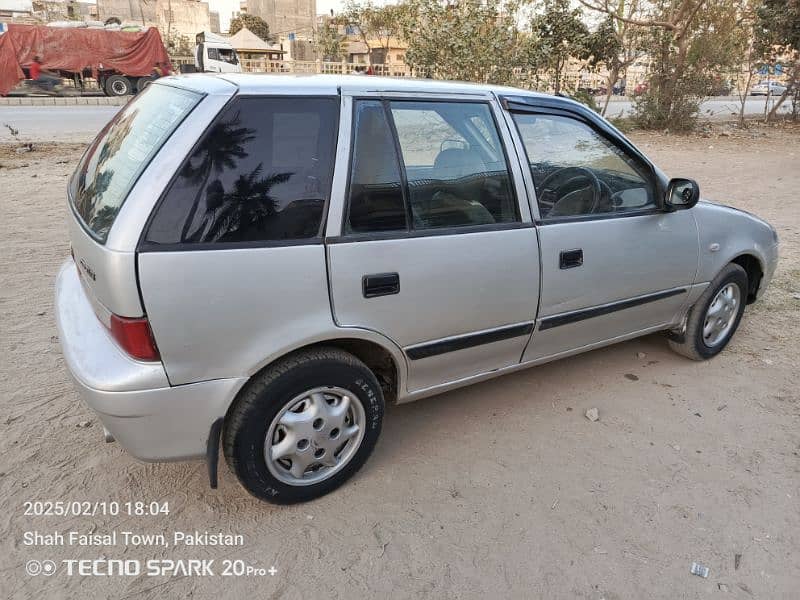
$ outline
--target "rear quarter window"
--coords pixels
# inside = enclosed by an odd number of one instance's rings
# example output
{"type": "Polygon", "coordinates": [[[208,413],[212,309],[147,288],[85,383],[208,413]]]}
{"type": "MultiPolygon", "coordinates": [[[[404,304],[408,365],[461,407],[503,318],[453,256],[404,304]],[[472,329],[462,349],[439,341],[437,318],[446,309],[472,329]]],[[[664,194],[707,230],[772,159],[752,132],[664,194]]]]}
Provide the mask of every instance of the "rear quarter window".
{"type": "Polygon", "coordinates": [[[330,191],[338,126],[339,99],[305,97],[244,97],[233,100],[194,148],[163,196],[144,235],[142,249],[176,245],[235,244],[308,239],[318,237],[330,191]]]}
{"type": "Polygon", "coordinates": [[[70,196],[74,208],[86,227],[98,241],[104,243],[120,209],[135,183],[154,156],[183,120],[202,99],[202,94],[182,89],[161,85],[151,85],[139,96],[124,107],[97,137],[84,155],[73,176],[70,186],[70,196]]]}

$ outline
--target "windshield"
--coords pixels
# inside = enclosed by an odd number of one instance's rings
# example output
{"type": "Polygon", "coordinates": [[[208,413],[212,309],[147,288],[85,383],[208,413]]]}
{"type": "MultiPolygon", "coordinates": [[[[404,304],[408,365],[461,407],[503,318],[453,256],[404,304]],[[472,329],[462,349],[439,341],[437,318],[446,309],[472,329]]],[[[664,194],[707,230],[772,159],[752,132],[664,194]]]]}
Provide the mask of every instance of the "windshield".
{"type": "Polygon", "coordinates": [[[70,197],[75,210],[94,237],[104,243],[122,205],[133,186],[152,158],[182,121],[200,101],[202,95],[195,92],[162,85],[151,85],[134,100],[127,104],[98,136],[84,155],[73,176],[70,185],[70,197]]]}

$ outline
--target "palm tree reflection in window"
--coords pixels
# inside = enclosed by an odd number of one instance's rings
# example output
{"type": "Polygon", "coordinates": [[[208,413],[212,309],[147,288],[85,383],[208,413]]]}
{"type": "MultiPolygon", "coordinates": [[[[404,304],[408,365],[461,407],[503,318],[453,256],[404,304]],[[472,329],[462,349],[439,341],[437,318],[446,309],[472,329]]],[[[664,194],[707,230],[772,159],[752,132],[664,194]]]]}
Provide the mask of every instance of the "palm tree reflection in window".
{"type": "Polygon", "coordinates": [[[185,242],[192,241],[202,233],[202,227],[190,233],[198,208],[203,196],[207,191],[207,184],[212,172],[218,176],[228,169],[234,169],[237,164],[237,159],[247,158],[248,154],[245,145],[255,139],[255,129],[240,126],[240,119],[241,115],[238,110],[233,118],[217,124],[196,150],[182,171],[181,176],[195,185],[196,193],[191,208],[183,225],[181,233],[181,241],[185,242]]]}
{"type": "Polygon", "coordinates": [[[226,193],[221,181],[217,179],[209,183],[206,194],[206,212],[200,225],[187,242],[220,242],[258,240],[263,238],[268,221],[277,214],[277,202],[270,194],[271,189],[278,184],[287,182],[293,174],[288,172],[272,174],[261,178],[262,164],[259,164],[252,172],[240,175],[236,180],[231,191],[226,193]]]}

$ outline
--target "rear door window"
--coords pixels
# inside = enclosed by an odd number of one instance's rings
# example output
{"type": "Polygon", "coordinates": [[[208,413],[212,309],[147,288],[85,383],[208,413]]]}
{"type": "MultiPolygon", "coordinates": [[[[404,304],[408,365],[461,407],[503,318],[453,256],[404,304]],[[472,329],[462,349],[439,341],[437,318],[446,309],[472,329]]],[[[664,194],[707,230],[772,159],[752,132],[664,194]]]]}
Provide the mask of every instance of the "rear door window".
{"type": "Polygon", "coordinates": [[[166,245],[252,243],[318,238],[330,191],[337,135],[339,98],[257,97],[242,97],[230,104],[199,142],[165,193],[151,220],[144,239],[144,247],[166,245]]]}
{"type": "Polygon", "coordinates": [[[409,190],[408,195],[414,229],[424,229],[501,224],[519,221],[519,216],[508,169],[495,124],[488,105],[481,103],[391,101],[390,106],[396,129],[409,190]]]}
{"type": "Polygon", "coordinates": [[[520,222],[520,217],[505,154],[489,104],[480,102],[414,101],[398,100],[362,100],[357,102],[354,117],[353,153],[348,203],[349,209],[346,232],[351,233],[409,231],[488,226],[520,222]]]}
{"type": "Polygon", "coordinates": [[[349,211],[346,230],[351,233],[377,232],[406,230],[408,225],[398,158],[386,112],[381,102],[369,100],[357,102],[355,113],[352,162],[349,192],[349,211]]]}
{"type": "Polygon", "coordinates": [[[137,180],[150,161],[178,126],[202,98],[201,94],[187,90],[161,85],[151,85],[140,95],[123,108],[95,140],[81,160],[70,183],[70,196],[75,210],[87,228],[99,242],[104,243],[122,205],[137,180]]]}

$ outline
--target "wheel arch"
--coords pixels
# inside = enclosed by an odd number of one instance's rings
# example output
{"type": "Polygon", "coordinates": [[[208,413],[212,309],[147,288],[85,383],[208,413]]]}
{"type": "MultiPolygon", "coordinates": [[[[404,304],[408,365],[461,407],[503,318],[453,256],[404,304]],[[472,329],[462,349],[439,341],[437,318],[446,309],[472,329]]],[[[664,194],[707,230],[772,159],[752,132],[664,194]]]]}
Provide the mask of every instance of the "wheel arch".
{"type": "Polygon", "coordinates": [[[742,267],[746,272],[748,279],[747,304],[752,304],[756,300],[759,288],[764,275],[764,266],[762,260],[756,255],[752,253],[744,252],[731,259],[730,263],[736,264],[742,267]]]}
{"type": "Polygon", "coordinates": [[[335,347],[350,353],[363,362],[377,377],[381,385],[386,403],[395,403],[406,388],[407,366],[405,356],[400,348],[387,338],[373,331],[360,329],[343,329],[322,337],[300,342],[277,353],[258,365],[248,377],[228,406],[226,419],[249,383],[278,361],[288,356],[317,347],[335,347]]]}

